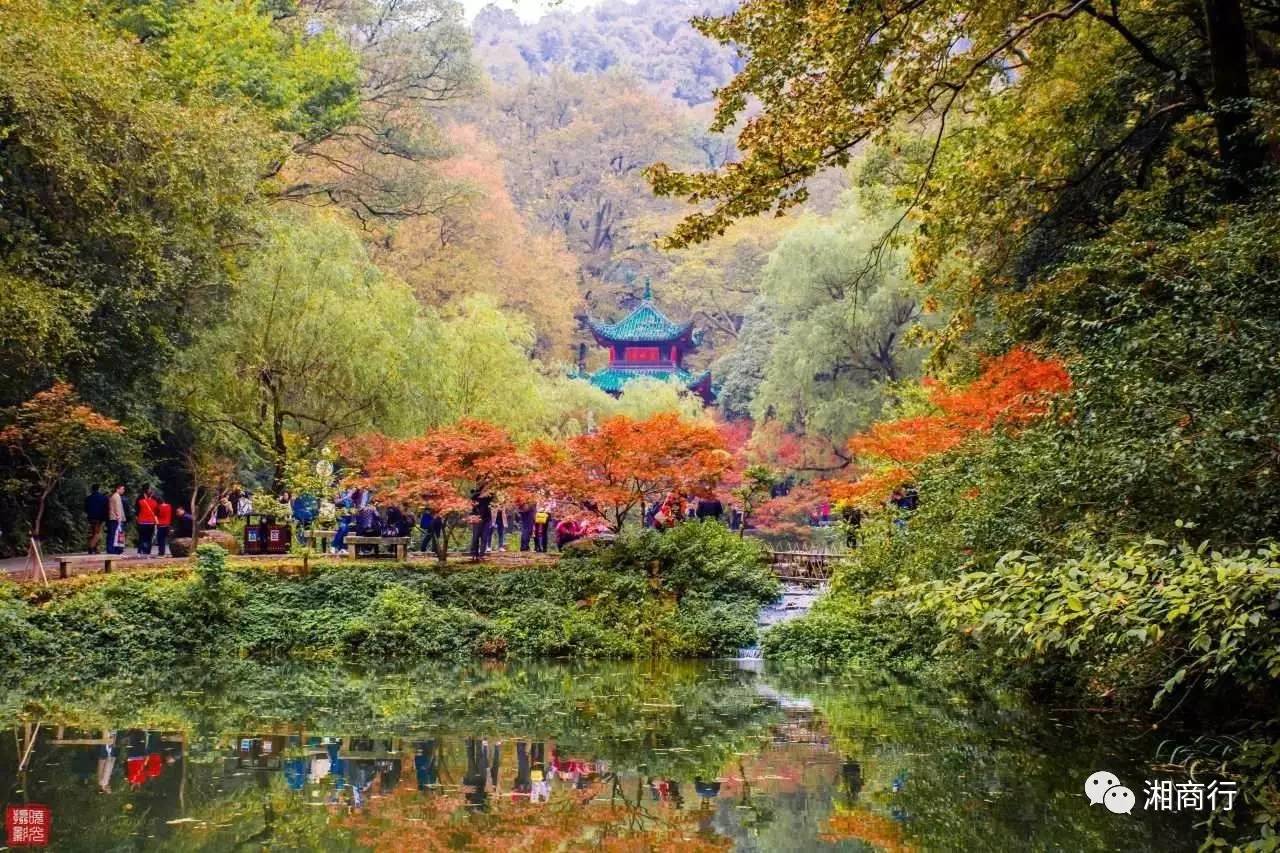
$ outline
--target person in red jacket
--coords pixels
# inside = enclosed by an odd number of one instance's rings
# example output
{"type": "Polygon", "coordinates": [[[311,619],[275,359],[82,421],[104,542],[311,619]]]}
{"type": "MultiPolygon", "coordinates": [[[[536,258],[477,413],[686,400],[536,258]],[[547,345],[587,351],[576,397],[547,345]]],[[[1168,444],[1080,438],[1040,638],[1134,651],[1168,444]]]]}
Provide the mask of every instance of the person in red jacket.
{"type": "Polygon", "coordinates": [[[150,556],[151,550],[156,528],[156,514],[157,502],[149,486],[145,486],[137,503],[138,547],[137,553],[141,556],[150,556]]]}
{"type": "Polygon", "coordinates": [[[156,550],[159,557],[166,556],[167,541],[173,518],[173,510],[171,504],[162,496],[158,495],[155,513],[156,520],[155,537],[156,550]]]}

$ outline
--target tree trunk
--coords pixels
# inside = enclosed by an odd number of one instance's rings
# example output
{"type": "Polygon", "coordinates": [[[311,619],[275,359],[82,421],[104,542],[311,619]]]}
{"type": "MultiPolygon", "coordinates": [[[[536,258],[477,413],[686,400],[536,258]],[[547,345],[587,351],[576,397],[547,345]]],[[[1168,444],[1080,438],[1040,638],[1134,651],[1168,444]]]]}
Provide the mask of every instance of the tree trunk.
{"type": "Polygon", "coordinates": [[[273,482],[273,490],[278,497],[285,489],[285,471],[287,460],[287,446],[285,440],[284,419],[280,411],[278,398],[273,409],[273,453],[274,459],[273,482]]]}
{"type": "Polygon", "coordinates": [[[200,515],[198,511],[199,504],[198,500],[199,492],[199,484],[198,480],[193,479],[192,495],[190,500],[189,511],[192,524],[192,532],[190,552],[193,556],[199,543],[200,523],[200,515]]]}
{"type": "Polygon", "coordinates": [[[1249,127],[1253,113],[1248,102],[1250,95],[1247,30],[1239,0],[1202,0],[1205,18],[1212,73],[1212,104],[1220,154],[1225,166],[1240,177],[1260,167],[1265,162],[1266,152],[1255,130],[1249,127]]]}
{"type": "Polygon", "coordinates": [[[40,540],[42,532],[42,525],[48,497],[52,490],[52,485],[50,487],[43,489],[39,497],[35,516],[31,533],[33,539],[40,540]]]}

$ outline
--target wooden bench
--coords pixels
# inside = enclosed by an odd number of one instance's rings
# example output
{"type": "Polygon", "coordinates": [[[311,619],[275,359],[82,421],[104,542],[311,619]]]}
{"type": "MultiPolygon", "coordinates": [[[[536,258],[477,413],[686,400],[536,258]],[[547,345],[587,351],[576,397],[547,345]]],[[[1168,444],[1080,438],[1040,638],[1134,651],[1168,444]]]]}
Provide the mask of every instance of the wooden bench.
{"type": "Polygon", "coordinates": [[[349,534],[344,538],[348,556],[355,559],[357,545],[393,546],[396,558],[402,561],[407,560],[407,554],[410,537],[361,536],[349,534]]]}
{"type": "Polygon", "coordinates": [[[326,554],[330,546],[337,534],[337,530],[318,530],[306,531],[302,531],[304,540],[308,542],[317,551],[322,554],[326,554]]]}
{"type": "Polygon", "coordinates": [[[68,567],[72,564],[87,562],[103,563],[103,573],[109,573],[114,562],[123,558],[123,555],[111,554],[94,554],[92,555],[63,555],[57,557],[59,569],[59,577],[64,579],[68,577],[68,567]]]}

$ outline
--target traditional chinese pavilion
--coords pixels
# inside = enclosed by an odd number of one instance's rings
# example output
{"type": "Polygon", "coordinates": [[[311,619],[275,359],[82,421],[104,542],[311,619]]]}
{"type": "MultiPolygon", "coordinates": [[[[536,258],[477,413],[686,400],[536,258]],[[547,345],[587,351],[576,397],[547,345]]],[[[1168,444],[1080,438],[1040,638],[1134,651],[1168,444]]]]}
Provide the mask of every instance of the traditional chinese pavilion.
{"type": "Polygon", "coordinates": [[[644,376],[665,380],[675,379],[709,403],[713,400],[710,372],[704,372],[696,376],[683,367],[682,360],[686,353],[697,348],[702,336],[692,328],[692,323],[678,324],[672,321],[655,306],[650,283],[646,280],[642,303],[624,319],[612,325],[589,320],[589,326],[597,343],[609,351],[609,366],[589,376],[589,382],[617,397],[629,381],[644,376]]]}

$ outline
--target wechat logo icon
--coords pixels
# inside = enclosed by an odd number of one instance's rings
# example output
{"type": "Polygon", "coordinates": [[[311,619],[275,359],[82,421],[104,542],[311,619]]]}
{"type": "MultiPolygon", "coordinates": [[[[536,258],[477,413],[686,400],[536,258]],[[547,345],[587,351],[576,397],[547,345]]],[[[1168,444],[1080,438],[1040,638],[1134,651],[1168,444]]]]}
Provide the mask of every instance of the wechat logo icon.
{"type": "Polygon", "coordinates": [[[1102,804],[1111,812],[1117,814],[1131,814],[1136,801],[1134,792],[1121,784],[1117,776],[1109,771],[1097,771],[1089,776],[1085,783],[1085,792],[1091,806],[1102,804]]]}

